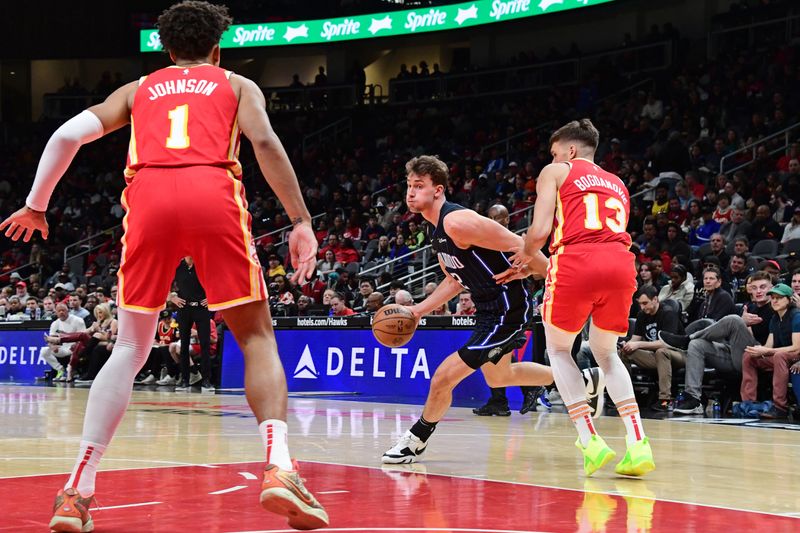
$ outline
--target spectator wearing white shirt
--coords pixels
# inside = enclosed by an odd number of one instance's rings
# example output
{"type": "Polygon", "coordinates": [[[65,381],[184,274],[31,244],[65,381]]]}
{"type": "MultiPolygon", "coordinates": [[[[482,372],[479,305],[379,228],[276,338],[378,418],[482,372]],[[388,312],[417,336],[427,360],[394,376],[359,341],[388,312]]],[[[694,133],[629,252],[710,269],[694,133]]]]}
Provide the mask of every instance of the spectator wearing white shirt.
{"type": "Polygon", "coordinates": [[[793,216],[789,223],[785,226],[783,236],[780,243],[784,244],[791,240],[800,239],[800,205],[794,208],[793,216]]]}
{"type": "Polygon", "coordinates": [[[643,106],[641,112],[641,116],[649,118],[652,120],[658,120],[662,118],[663,114],[663,105],[661,100],[656,99],[654,95],[651,93],[649,93],[647,102],[643,106]]]}
{"type": "Polygon", "coordinates": [[[25,281],[20,281],[15,285],[16,292],[16,296],[19,300],[22,305],[25,305],[27,300],[30,296],[27,291],[27,285],[25,281]]]}
{"type": "Polygon", "coordinates": [[[58,357],[67,358],[71,357],[71,349],[74,343],[65,343],[61,344],[59,337],[61,334],[81,332],[87,330],[83,319],[70,314],[66,304],[58,304],[55,308],[57,319],[52,322],[49,331],[49,335],[44,336],[49,346],[42,351],[42,357],[57,373],[53,381],[65,381],[65,370],[62,364],[58,361],[58,357]]]}

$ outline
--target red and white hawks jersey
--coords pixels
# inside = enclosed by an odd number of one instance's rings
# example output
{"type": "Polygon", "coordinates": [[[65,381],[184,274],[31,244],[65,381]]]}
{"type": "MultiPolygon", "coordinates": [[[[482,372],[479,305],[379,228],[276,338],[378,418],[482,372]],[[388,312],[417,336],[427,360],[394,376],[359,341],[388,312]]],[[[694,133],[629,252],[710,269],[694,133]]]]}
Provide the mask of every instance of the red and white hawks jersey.
{"type": "Polygon", "coordinates": [[[125,173],[126,181],[130,182],[136,172],[143,168],[169,168],[193,166],[212,166],[228,169],[236,178],[242,174],[238,158],[240,135],[237,122],[238,100],[229,82],[230,72],[215,66],[205,64],[191,67],[172,66],[157,71],[140,79],[140,84],[135,94],[131,114],[131,136],[125,173]]]}
{"type": "Polygon", "coordinates": [[[584,159],[574,159],[567,163],[570,167],[569,173],[558,192],[550,252],[557,253],[564,245],[584,243],[606,243],[619,242],[630,248],[631,238],[626,230],[630,211],[629,195],[627,189],[618,176],[603,170],[592,162],[584,159]]]}

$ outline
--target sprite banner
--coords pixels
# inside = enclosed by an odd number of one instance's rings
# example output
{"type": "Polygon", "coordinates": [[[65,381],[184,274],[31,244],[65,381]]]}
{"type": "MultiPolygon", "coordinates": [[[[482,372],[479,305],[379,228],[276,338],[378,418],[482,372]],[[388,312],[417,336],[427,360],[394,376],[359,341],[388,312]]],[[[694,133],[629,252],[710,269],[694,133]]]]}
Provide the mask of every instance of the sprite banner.
{"type": "MultiPolygon", "coordinates": [[[[529,17],[611,2],[615,0],[477,0],[472,2],[434,7],[341,18],[287,22],[232,25],[221,37],[221,48],[231,48],[291,45],[342,41],[404,35],[426,32],[457,29],[529,17]]],[[[140,52],[153,52],[163,50],[157,30],[149,29],[140,31],[140,52]]]]}

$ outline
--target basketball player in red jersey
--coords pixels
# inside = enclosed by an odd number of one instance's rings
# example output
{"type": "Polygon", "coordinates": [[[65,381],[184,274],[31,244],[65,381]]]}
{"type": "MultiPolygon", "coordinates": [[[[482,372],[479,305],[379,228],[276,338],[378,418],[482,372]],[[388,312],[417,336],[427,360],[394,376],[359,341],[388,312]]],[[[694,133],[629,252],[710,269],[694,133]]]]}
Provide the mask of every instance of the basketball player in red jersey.
{"type": "MultiPolygon", "coordinates": [[[[161,41],[175,64],[119,88],[103,102],[72,118],[56,131],[44,150],[27,204],[0,225],[8,238],[29,240],[37,229],[46,239],[48,230],[45,213],[52,191],[82,145],[131,123],[131,135],[122,201],[125,210],[122,261],[118,276],[119,334],[111,356],[93,383],[88,400],[79,455],[69,480],[57,496],[50,528],[56,532],[91,532],[94,526],[88,510],[94,496],[96,468],[127,408],[134,378],[146,360],[155,332],[159,310],[163,308],[177,264],[182,256],[193,256],[201,283],[206,290],[209,310],[221,310],[246,359],[245,382],[247,400],[257,419],[266,452],[266,466],[260,499],[264,508],[288,517],[289,525],[302,530],[327,526],[327,513],[303,485],[288,451],[286,418],[287,389],[271,323],[263,274],[252,243],[251,223],[237,159],[240,130],[251,140],[261,171],[295,225],[288,242],[296,279],[308,279],[314,270],[317,244],[295,174],[280,142],[269,124],[262,91],[250,80],[219,68],[221,35],[232,22],[225,7],[189,0],[168,8],[158,19],[161,41]]],[[[152,529],[144,523],[130,526],[134,531],[152,529]]]]}
{"type": "Polygon", "coordinates": [[[636,288],[634,256],[629,250],[631,239],[626,230],[629,214],[629,194],[621,180],[593,163],[600,134],[588,119],[571,122],[556,131],[549,140],[553,163],[543,169],[537,181],[537,198],[532,225],[526,235],[524,251],[528,256],[541,249],[552,232],[542,311],[548,353],[556,384],[579,434],[576,446],[583,452],[585,474],[590,475],[614,458],[615,454],[596,433],[587,403],[584,381],[570,352],[574,339],[590,315],[591,319],[589,341],[593,354],[604,374],[607,389],[625,425],[627,433],[627,453],[615,468],[618,474],[641,476],[655,468],[651,449],[643,427],[629,374],[615,351],[618,338],[627,334],[629,308],[636,288]]]}

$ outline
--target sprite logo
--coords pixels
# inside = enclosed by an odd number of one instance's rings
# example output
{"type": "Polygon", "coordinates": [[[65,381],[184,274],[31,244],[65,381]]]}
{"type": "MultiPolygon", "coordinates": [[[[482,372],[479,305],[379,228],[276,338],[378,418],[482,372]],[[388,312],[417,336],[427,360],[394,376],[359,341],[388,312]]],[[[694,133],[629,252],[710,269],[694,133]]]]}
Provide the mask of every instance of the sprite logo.
{"type": "Polygon", "coordinates": [[[513,0],[509,1],[495,0],[492,3],[492,8],[489,15],[491,17],[495,20],[500,20],[503,16],[529,12],[531,3],[530,0],[513,0]]]}
{"type": "Polygon", "coordinates": [[[323,25],[323,30],[320,34],[320,36],[328,41],[335,37],[349,35],[355,35],[359,33],[361,23],[352,19],[346,18],[341,23],[335,24],[327,20],[323,25]]]}
{"type": "Polygon", "coordinates": [[[428,13],[422,14],[418,14],[414,11],[411,11],[406,18],[407,21],[404,27],[412,32],[416,31],[417,28],[424,27],[438,26],[444,24],[448,14],[443,10],[431,8],[428,13]]]}
{"type": "Polygon", "coordinates": [[[233,43],[242,46],[248,43],[270,41],[274,39],[276,32],[272,27],[259,25],[254,30],[248,30],[243,27],[235,28],[233,43]]]}
{"type": "Polygon", "coordinates": [[[152,32],[149,36],[146,46],[152,50],[157,51],[162,49],[162,43],[161,45],[160,35],[156,32],[152,32]]]}

